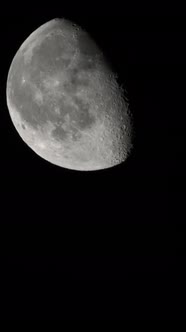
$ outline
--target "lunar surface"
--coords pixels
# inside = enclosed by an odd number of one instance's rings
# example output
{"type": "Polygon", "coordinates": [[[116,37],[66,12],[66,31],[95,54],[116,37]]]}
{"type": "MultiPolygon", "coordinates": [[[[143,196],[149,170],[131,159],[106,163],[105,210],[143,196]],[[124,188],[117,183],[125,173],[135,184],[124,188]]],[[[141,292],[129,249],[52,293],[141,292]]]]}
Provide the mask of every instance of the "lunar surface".
{"type": "Polygon", "coordinates": [[[30,35],[21,46],[14,57],[9,70],[7,82],[7,103],[11,119],[17,131],[25,143],[42,158],[56,165],[70,169],[90,171],[112,167],[126,160],[132,149],[132,124],[128,102],[124,97],[124,92],[117,82],[117,76],[108,65],[104,55],[95,42],[81,27],[65,19],[55,19],[41,26],[30,35]]]}

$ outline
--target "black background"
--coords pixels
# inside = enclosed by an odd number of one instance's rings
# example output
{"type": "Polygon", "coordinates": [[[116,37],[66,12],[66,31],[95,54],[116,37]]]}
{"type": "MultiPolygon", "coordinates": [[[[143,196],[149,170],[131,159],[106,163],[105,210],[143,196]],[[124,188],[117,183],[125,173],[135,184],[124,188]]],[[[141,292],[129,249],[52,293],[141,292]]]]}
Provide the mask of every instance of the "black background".
{"type": "Polygon", "coordinates": [[[123,10],[119,8],[100,6],[75,7],[70,3],[68,8],[63,5],[51,8],[51,6],[34,9],[13,7],[11,15],[5,8],[1,15],[1,73],[0,78],[1,100],[1,119],[0,124],[1,146],[1,182],[0,186],[1,204],[0,244],[2,304],[1,319],[168,319],[183,318],[185,247],[184,212],[185,178],[185,103],[183,99],[185,92],[185,16],[147,14],[143,12],[123,10]],[[57,167],[40,158],[22,141],[11,122],[6,103],[6,79],[11,62],[16,52],[27,36],[42,24],[55,17],[64,17],[77,23],[84,28],[93,36],[108,58],[118,76],[119,83],[127,87],[131,110],[134,116],[135,134],[135,148],[132,155],[125,163],[109,169],[93,172],[78,172],[57,167]]]}

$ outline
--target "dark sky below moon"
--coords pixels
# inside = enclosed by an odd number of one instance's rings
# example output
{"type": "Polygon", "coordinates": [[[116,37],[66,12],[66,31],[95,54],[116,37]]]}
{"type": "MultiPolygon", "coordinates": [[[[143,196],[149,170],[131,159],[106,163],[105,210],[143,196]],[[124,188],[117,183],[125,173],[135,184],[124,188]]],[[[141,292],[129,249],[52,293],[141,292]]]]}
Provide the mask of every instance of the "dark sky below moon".
{"type": "MultiPolygon", "coordinates": [[[[185,259],[185,159],[185,102],[182,97],[185,93],[186,56],[184,43],[185,35],[185,18],[165,15],[128,17],[117,10],[112,3],[112,11],[119,14],[106,16],[104,7],[100,9],[102,16],[92,16],[90,10],[80,16],[80,10],[72,13],[69,8],[66,12],[92,32],[107,53],[113,66],[119,71],[120,82],[127,82],[128,90],[135,118],[137,134],[135,155],[125,164],[109,170],[88,174],[59,169],[48,164],[43,169],[43,161],[34,156],[30,150],[22,145],[8,118],[5,96],[0,99],[2,117],[0,122],[1,152],[1,240],[1,277],[7,290],[16,292],[15,284],[19,292],[17,298],[23,300],[24,306],[10,302],[3,307],[7,315],[35,317],[49,315],[58,317],[61,313],[61,299],[65,299],[66,315],[96,318],[112,316],[123,319],[123,311],[128,317],[161,319],[173,317],[184,317],[182,298],[185,281],[184,263],[185,259]],[[43,284],[43,296],[38,304],[34,299],[38,298],[38,287],[43,284]],[[30,284],[29,305],[24,294],[30,284]],[[75,291],[71,297],[65,295],[65,289],[75,291]],[[71,301],[78,292],[78,303],[71,301]],[[79,299],[85,300],[86,308],[80,303],[79,299]],[[54,293],[59,295],[60,301],[56,300],[54,293]],[[93,304],[89,305],[89,294],[93,304]],[[100,300],[100,294],[104,295],[100,300]]],[[[0,86],[5,90],[8,69],[15,52],[27,35],[43,22],[57,16],[56,12],[50,17],[51,5],[46,14],[40,7],[40,17],[36,16],[35,8],[29,9],[34,14],[27,17],[28,11],[20,15],[20,9],[10,18],[10,10],[2,13],[3,17],[0,21],[2,42],[0,86]]],[[[61,9],[62,17],[66,9],[61,9]]],[[[8,303],[6,294],[4,304],[8,303]]],[[[93,11],[98,12],[98,6],[93,11]]]]}

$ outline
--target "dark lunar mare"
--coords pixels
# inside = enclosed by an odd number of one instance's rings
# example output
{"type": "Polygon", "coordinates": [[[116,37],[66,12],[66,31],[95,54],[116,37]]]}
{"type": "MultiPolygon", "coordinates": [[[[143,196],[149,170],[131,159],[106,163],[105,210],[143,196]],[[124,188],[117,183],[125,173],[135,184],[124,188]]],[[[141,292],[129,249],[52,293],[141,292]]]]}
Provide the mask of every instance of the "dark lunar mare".
{"type": "Polygon", "coordinates": [[[52,38],[44,39],[42,43],[38,46],[36,44],[32,51],[32,55],[29,61],[25,63],[24,53],[29,51],[29,45],[25,48],[23,53],[18,52],[12,63],[9,76],[9,84],[11,82],[10,99],[13,104],[20,113],[23,120],[27,123],[34,129],[42,128],[47,122],[52,122],[55,127],[52,133],[53,137],[63,140],[67,137],[67,132],[62,126],[65,122],[64,116],[68,114],[70,119],[70,129],[75,140],[80,136],[79,130],[83,130],[87,128],[91,128],[96,121],[95,116],[89,113],[90,105],[81,98],[75,95],[77,91],[83,87],[87,88],[90,82],[88,77],[79,75],[82,71],[88,74],[95,70],[95,63],[94,58],[98,53],[96,46],[93,42],[89,40],[85,33],[81,33],[78,39],[78,45],[81,55],[76,67],[68,68],[74,55],[75,49],[63,43],[60,35],[55,36],[53,33],[52,38]],[[48,92],[43,86],[43,79],[49,77],[54,77],[61,72],[61,76],[66,69],[69,75],[69,80],[52,90],[49,86],[48,92]],[[60,96],[60,88],[67,94],[71,96],[76,107],[71,106],[67,104],[64,96],[60,96]],[[36,91],[41,91],[43,100],[39,104],[35,98],[36,91]],[[59,107],[59,114],[54,112],[55,107],[59,107]],[[25,84],[22,83],[22,77],[25,77],[25,84]]]}
{"type": "Polygon", "coordinates": [[[12,62],[8,75],[7,88],[7,102],[12,119],[23,140],[40,156],[56,165],[77,170],[96,170],[111,167],[125,160],[130,147],[130,124],[128,118],[129,114],[121,111],[124,106],[115,75],[108,64],[102,52],[87,33],[79,27],[75,28],[72,24],[62,20],[52,20],[32,33],[18,51],[12,62]],[[54,144],[53,137],[60,144],[54,144]],[[32,128],[37,132],[32,135],[32,128]],[[39,139],[43,145],[37,144],[39,139]],[[41,139],[40,131],[44,132],[41,139]],[[16,112],[20,112],[20,118],[16,112]],[[77,139],[77,143],[71,141],[77,139]],[[34,140],[30,139],[34,136],[34,140]]]}

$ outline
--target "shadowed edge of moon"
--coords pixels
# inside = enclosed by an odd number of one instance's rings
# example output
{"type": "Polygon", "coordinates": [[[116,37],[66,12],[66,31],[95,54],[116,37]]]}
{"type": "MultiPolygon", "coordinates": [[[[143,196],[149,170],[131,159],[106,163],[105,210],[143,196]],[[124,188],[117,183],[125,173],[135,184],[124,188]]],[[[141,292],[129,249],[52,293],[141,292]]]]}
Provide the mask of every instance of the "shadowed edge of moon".
{"type": "MultiPolygon", "coordinates": [[[[113,122],[115,120],[108,116],[104,118],[104,123],[97,122],[95,127],[94,125],[88,132],[82,131],[82,136],[75,144],[74,141],[60,143],[56,140],[52,138],[51,131],[52,126],[50,122],[42,128],[45,132],[42,138],[39,130],[36,130],[34,135],[33,132],[21,118],[18,119],[18,114],[16,115],[17,110],[14,108],[9,99],[8,106],[12,120],[18,132],[27,145],[40,156],[50,162],[59,166],[77,170],[90,170],[90,171],[112,167],[124,161],[127,157],[130,151],[130,137],[127,142],[127,138],[124,139],[119,137],[121,133],[119,129],[115,129],[116,127],[113,122]],[[116,147],[116,151],[114,151],[114,147],[116,147]]],[[[28,43],[29,37],[24,41],[28,43]]],[[[50,22],[46,23],[49,27],[50,22]]],[[[34,31],[31,35],[34,35],[34,31]]],[[[84,51],[86,52],[86,46],[84,51]]],[[[85,44],[81,45],[87,46],[85,44]]]]}

